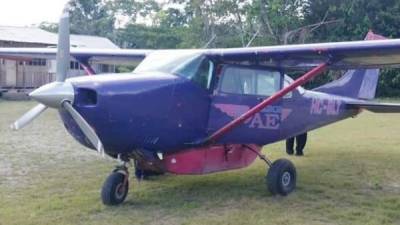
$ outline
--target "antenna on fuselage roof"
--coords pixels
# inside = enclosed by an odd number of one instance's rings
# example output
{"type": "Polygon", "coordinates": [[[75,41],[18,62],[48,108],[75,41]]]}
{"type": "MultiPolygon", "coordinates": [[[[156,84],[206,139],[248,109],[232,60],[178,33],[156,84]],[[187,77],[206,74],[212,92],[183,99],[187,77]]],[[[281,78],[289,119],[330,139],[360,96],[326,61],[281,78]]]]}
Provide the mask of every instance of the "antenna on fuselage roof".
{"type": "Polygon", "coordinates": [[[207,49],[211,43],[213,43],[217,36],[214,34],[212,38],[201,48],[203,49],[207,49]]]}

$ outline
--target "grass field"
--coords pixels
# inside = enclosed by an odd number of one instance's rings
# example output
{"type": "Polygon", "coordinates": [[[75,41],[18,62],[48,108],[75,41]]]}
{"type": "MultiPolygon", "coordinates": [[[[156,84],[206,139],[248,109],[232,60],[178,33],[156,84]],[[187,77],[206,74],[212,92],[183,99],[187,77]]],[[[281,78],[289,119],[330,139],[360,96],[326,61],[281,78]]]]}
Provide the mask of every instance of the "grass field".
{"type": "MultiPolygon", "coordinates": [[[[350,119],[311,133],[306,151],[306,156],[302,158],[290,157],[296,165],[299,177],[297,190],[288,197],[273,197],[267,192],[264,180],[267,168],[260,160],[247,169],[203,176],[174,176],[170,175],[139,183],[132,179],[130,192],[126,203],[118,207],[107,207],[102,205],[99,195],[101,185],[115,164],[112,160],[105,160],[80,146],[63,129],[55,111],[49,110],[27,128],[19,132],[12,132],[8,128],[13,121],[35,104],[24,102],[0,102],[0,225],[27,224],[85,224],[169,224],[350,224],[400,224],[400,115],[364,113],[356,119],[350,119]]],[[[263,148],[273,160],[286,156],[283,150],[283,142],[263,148]]]]}

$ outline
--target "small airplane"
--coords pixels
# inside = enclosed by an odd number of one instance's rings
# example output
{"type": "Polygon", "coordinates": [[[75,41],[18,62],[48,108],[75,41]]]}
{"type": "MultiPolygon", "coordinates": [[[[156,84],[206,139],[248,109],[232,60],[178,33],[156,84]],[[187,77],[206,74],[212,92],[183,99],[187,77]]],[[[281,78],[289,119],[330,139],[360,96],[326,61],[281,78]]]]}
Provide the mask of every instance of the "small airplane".
{"type": "MultiPolygon", "coordinates": [[[[45,48],[0,48],[0,57],[28,60],[34,58],[57,59],[56,81],[31,92],[30,97],[40,103],[13,124],[11,128],[18,130],[26,126],[48,108],[57,109],[66,129],[79,143],[100,153],[119,160],[118,165],[104,183],[101,193],[102,202],[107,205],[119,205],[126,199],[129,187],[129,173],[128,168],[133,160],[136,167],[144,171],[185,175],[198,175],[247,167],[259,156],[269,167],[266,177],[268,189],[273,195],[287,195],[296,188],[296,167],[288,159],[280,159],[273,162],[261,153],[262,146],[292,137],[359,114],[363,109],[375,112],[400,112],[400,105],[371,102],[375,95],[379,73],[378,68],[400,65],[400,39],[310,44],[262,47],[222,49],[164,50],[112,50],[70,49],[69,34],[69,13],[66,7],[60,20],[59,29],[59,41],[57,49],[45,48]],[[70,58],[79,61],[89,74],[93,74],[89,61],[128,63],[140,63],[132,73],[89,76],[66,79],[70,58]],[[313,90],[306,90],[300,86],[329,69],[350,70],[342,78],[313,90]],[[309,70],[295,81],[284,73],[293,70],[309,70]]],[[[382,39],[371,32],[368,39],[382,39]]]]}

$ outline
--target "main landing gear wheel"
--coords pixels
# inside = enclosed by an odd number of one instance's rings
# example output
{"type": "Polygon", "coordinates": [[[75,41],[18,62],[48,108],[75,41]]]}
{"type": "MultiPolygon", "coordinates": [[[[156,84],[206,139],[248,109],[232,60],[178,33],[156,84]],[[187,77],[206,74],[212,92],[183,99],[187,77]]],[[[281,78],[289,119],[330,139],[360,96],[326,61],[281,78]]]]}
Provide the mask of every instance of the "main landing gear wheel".
{"type": "Polygon", "coordinates": [[[296,184],[296,179],[297,177],[296,170],[292,162],[286,159],[279,159],[271,165],[266,177],[267,185],[270,192],[274,195],[278,194],[284,196],[288,195],[290,193],[295,190],[296,184]]]}
{"type": "Polygon", "coordinates": [[[259,151],[255,150],[249,146],[245,145],[248,149],[256,154],[262,160],[269,166],[269,170],[266,177],[266,181],[269,191],[274,195],[278,194],[284,196],[288,195],[289,193],[293,192],[296,187],[296,182],[297,176],[295,167],[292,162],[286,159],[280,159],[272,163],[266,156],[261,154],[259,151]]]}
{"type": "Polygon", "coordinates": [[[109,176],[104,183],[102,188],[101,195],[102,201],[105,205],[112,206],[118,205],[122,203],[126,199],[129,189],[129,174],[127,168],[122,168],[124,169],[117,169],[112,173],[109,176]]]}

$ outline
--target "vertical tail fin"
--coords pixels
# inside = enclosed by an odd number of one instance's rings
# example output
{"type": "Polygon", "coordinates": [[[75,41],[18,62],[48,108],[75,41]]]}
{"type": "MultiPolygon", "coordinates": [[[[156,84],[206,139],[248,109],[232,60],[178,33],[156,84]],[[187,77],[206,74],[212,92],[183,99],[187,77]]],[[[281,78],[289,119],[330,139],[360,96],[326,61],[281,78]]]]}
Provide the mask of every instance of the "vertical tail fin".
{"type": "Polygon", "coordinates": [[[347,72],[339,79],[315,89],[314,90],[316,91],[343,96],[360,99],[373,99],[375,96],[379,75],[379,69],[359,69],[357,70],[350,70],[347,72]]]}
{"type": "MultiPolygon", "coordinates": [[[[378,83],[379,73],[380,73],[379,69],[359,69],[355,70],[350,70],[345,73],[341,78],[330,83],[324,85],[313,90],[326,93],[339,95],[349,97],[360,99],[365,99],[369,100],[375,97],[376,90],[378,83]]],[[[369,31],[365,39],[366,40],[379,40],[386,39],[385,37],[375,34],[371,31],[369,31]]]]}

